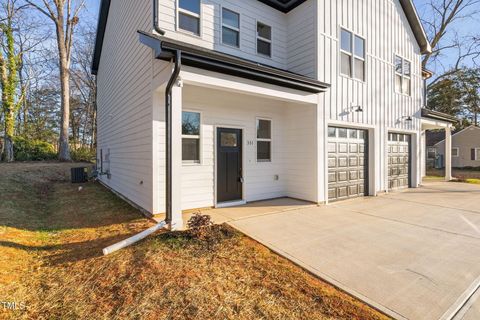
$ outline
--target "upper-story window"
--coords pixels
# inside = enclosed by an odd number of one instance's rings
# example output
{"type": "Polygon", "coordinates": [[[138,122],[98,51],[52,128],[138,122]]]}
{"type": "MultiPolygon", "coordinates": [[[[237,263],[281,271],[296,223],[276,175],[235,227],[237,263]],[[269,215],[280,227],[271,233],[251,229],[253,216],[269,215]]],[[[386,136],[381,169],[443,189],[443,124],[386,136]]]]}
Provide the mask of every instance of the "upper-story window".
{"type": "Polygon", "coordinates": [[[363,81],[365,81],[365,41],[361,36],[356,35],[351,32],[341,28],[341,74],[363,81]]]}
{"type": "Polygon", "coordinates": [[[407,95],[411,95],[411,62],[399,56],[395,56],[395,89],[397,93],[402,93],[407,95]]]}
{"type": "Polygon", "coordinates": [[[222,43],[232,46],[239,47],[240,45],[240,15],[237,13],[225,8],[222,8],[222,43]]]}
{"type": "Polygon", "coordinates": [[[257,53],[263,55],[270,57],[271,57],[272,52],[271,44],[272,46],[272,28],[269,26],[260,22],[257,22],[257,53]]]}
{"type": "Polygon", "coordinates": [[[201,0],[178,0],[178,28],[190,32],[196,35],[200,35],[201,15],[200,17],[201,11],[201,0]]]}

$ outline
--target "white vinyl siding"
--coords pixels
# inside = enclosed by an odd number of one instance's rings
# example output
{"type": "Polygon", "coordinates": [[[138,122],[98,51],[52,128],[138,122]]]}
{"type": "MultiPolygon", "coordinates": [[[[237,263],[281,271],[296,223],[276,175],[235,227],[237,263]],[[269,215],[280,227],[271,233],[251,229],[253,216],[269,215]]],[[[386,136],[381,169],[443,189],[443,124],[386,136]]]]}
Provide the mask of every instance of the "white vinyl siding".
{"type": "Polygon", "coordinates": [[[153,178],[152,165],[152,88],[151,84],[153,63],[151,49],[141,44],[138,40],[137,30],[148,30],[152,27],[151,0],[118,0],[111,3],[97,78],[98,89],[97,100],[98,119],[97,158],[100,158],[100,150],[103,150],[104,161],[104,170],[109,169],[111,176],[104,175],[99,178],[102,182],[147,211],[152,212],[152,191],[151,187],[153,178]]]}

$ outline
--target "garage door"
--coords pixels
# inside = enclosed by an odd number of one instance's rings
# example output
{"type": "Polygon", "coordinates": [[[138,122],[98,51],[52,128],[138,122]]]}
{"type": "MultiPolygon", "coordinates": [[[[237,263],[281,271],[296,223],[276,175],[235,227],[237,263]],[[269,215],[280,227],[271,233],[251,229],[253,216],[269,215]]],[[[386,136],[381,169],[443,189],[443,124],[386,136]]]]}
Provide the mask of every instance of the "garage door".
{"type": "Polygon", "coordinates": [[[393,133],[389,133],[388,150],[388,173],[389,189],[395,189],[409,187],[410,185],[411,159],[410,154],[411,135],[393,133]]]}
{"type": "Polygon", "coordinates": [[[363,196],[367,193],[368,161],[367,157],[368,143],[368,136],[365,130],[350,129],[337,127],[329,127],[328,132],[328,193],[330,202],[363,196]]]}

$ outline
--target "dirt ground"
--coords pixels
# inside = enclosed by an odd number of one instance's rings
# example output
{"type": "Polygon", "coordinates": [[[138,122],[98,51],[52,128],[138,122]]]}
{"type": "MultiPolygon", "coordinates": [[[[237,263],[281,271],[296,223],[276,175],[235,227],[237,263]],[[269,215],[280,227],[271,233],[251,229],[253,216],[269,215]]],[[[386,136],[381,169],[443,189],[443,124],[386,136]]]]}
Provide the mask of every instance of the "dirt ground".
{"type": "Polygon", "coordinates": [[[17,163],[13,164],[0,164],[0,319],[9,319],[386,319],[383,315],[333,287],[321,281],[247,237],[225,226],[218,233],[219,243],[212,249],[188,233],[160,233],[126,249],[105,257],[101,253],[101,249],[153,225],[151,221],[97,183],[91,182],[76,186],[69,182],[69,168],[85,164],[58,163],[17,163]]]}

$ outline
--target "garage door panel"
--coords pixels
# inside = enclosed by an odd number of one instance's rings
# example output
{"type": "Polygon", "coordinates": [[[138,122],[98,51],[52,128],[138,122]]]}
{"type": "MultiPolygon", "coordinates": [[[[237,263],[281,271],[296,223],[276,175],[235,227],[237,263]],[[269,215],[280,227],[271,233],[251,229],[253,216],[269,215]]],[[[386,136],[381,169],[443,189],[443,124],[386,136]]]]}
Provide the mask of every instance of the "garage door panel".
{"type": "Polygon", "coordinates": [[[391,133],[390,132],[388,142],[388,148],[389,152],[388,157],[388,180],[389,189],[405,188],[410,186],[410,177],[411,159],[410,155],[411,145],[411,135],[391,133]]]}
{"type": "Polygon", "coordinates": [[[328,162],[329,172],[329,187],[328,192],[330,201],[348,199],[365,195],[366,187],[365,173],[367,170],[366,166],[369,161],[365,161],[367,144],[366,138],[367,136],[366,131],[354,129],[340,128],[329,127],[329,136],[328,140],[329,152],[329,158],[328,162]]]}

